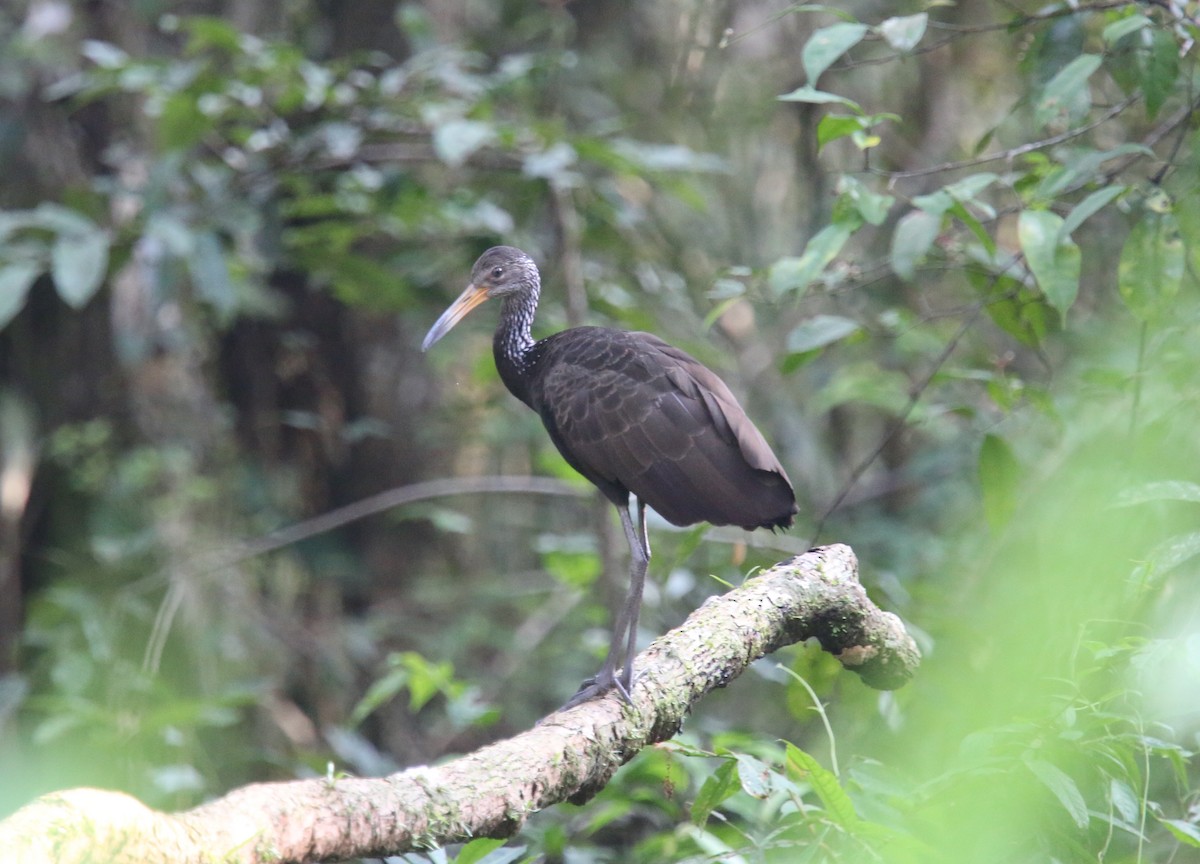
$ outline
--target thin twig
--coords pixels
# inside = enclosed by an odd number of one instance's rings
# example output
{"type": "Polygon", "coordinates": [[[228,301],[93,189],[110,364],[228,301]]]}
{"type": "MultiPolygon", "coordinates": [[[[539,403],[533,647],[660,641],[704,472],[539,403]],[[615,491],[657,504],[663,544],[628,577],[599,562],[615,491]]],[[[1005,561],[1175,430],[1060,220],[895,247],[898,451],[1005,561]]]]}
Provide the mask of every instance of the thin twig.
{"type": "Polygon", "coordinates": [[[945,163],[927,168],[904,171],[885,171],[874,169],[870,172],[892,181],[912,178],[953,171],[998,161],[1010,161],[1025,154],[1057,145],[1083,135],[1114,118],[1140,98],[1140,94],[1134,93],[1112,106],[1097,119],[1088,123],[1038,141],[1029,142],[1005,151],[956,162],[945,163]]]}
{"type": "MultiPolygon", "coordinates": [[[[1129,446],[1132,448],[1136,446],[1136,435],[1142,390],[1142,384],[1148,335],[1148,323],[1143,321],[1139,330],[1137,355],[1128,431],[1129,446]]],[[[1131,458],[1127,464],[1132,464],[1131,458]]]]}
{"type": "Polygon", "coordinates": [[[581,220],[569,187],[562,183],[550,182],[551,199],[560,237],[560,259],[567,300],[566,307],[568,327],[580,327],[586,318],[588,305],[583,275],[583,266],[581,246],[582,238],[581,220]]]}
{"type": "Polygon", "coordinates": [[[589,490],[554,479],[541,477],[481,476],[432,480],[394,488],[300,522],[278,529],[258,538],[235,543],[234,548],[214,554],[172,579],[165,597],[159,607],[143,657],[143,670],[153,674],[159,667],[166,640],[183,598],[183,586],[196,577],[235,566],[251,558],[274,551],[393,508],[427,500],[462,494],[480,494],[484,493],[586,496],[589,490]]]}
{"type": "Polygon", "coordinates": [[[806,691],[813,703],[812,709],[817,712],[822,722],[829,741],[830,751],[830,762],[832,773],[836,776],[840,776],[840,772],[837,754],[836,738],[823,703],[807,680],[789,667],[782,664],[776,664],[776,668],[790,676],[801,685],[806,691]]]}
{"type": "Polygon", "coordinates": [[[1001,22],[990,22],[982,24],[963,25],[937,21],[929,21],[929,28],[967,35],[1006,30],[1073,15],[1085,14],[1090,12],[1105,11],[1139,4],[1129,0],[1104,0],[1100,2],[1085,5],[1048,7],[1039,12],[1023,14],[1012,20],[1001,22]]]}
{"type": "MultiPolygon", "coordinates": [[[[835,499],[825,510],[816,524],[812,541],[814,545],[818,544],[824,524],[842,503],[858,481],[900,431],[905,427],[907,420],[934,377],[949,358],[967,332],[972,327],[987,305],[987,300],[979,300],[970,313],[933,363],[922,380],[911,388],[908,401],[871,453],[857,464],[835,499]]],[[[1019,260],[1019,256],[1015,256],[1005,270],[1019,260]]]]}

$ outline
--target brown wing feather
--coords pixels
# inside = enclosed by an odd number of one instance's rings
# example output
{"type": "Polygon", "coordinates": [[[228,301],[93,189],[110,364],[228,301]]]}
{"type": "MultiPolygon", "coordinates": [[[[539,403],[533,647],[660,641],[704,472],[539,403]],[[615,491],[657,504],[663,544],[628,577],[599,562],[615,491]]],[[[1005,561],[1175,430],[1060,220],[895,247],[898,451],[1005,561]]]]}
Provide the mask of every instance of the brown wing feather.
{"type": "Polygon", "coordinates": [[[781,527],[791,524],[796,502],[787,475],[760,432],[746,416],[723,381],[689,355],[650,334],[577,327],[541,342],[531,377],[530,399],[566,460],[620,505],[631,492],[677,526],[703,521],[718,524],[781,527]]]}

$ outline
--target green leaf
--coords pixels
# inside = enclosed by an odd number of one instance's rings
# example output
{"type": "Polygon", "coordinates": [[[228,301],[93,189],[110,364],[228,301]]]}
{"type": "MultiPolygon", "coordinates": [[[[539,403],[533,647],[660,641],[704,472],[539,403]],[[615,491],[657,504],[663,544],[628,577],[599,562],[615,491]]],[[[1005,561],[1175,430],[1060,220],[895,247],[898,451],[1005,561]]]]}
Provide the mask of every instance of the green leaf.
{"type": "Polygon", "coordinates": [[[1141,143],[1127,143],[1102,151],[1089,148],[1074,148],[1064,154],[1063,163],[1048,171],[1029,196],[1028,200],[1051,201],[1059,197],[1064,190],[1084,184],[1102,182],[1107,184],[1104,163],[1124,155],[1134,154],[1152,156],[1151,152],[1141,143]]]}
{"type": "MultiPolygon", "coordinates": [[[[834,375],[819,391],[813,395],[809,404],[814,412],[819,414],[839,405],[856,402],[875,406],[896,415],[906,408],[910,400],[911,383],[905,375],[897,371],[884,369],[874,363],[861,363],[841,366],[834,375]]],[[[915,413],[914,421],[919,420],[919,405],[915,413]]]]}
{"type": "Polygon", "coordinates": [[[880,225],[886,220],[888,214],[896,199],[890,195],[876,193],[856,178],[845,174],[838,182],[839,202],[844,201],[852,205],[856,213],[869,224],[880,225]]]}
{"type": "Polygon", "coordinates": [[[185,18],[182,25],[189,37],[188,52],[194,54],[203,49],[215,49],[230,53],[236,53],[242,45],[242,34],[233,24],[219,17],[198,15],[185,18]]]}
{"type": "Polygon", "coordinates": [[[198,296],[210,304],[224,320],[228,320],[234,311],[237,303],[237,297],[223,250],[217,235],[209,230],[196,235],[192,251],[187,261],[189,272],[198,296]]]}
{"type": "Polygon", "coordinates": [[[584,551],[548,550],[542,553],[542,564],[548,574],[561,584],[580,589],[586,589],[595,584],[602,571],[602,563],[594,550],[589,549],[584,551]]]}
{"type": "Polygon", "coordinates": [[[725,302],[731,300],[736,301],[745,296],[746,290],[746,285],[741,279],[729,276],[717,278],[707,293],[709,299],[725,302]]]}
{"type": "Polygon", "coordinates": [[[1139,13],[1118,20],[1106,26],[1102,33],[1102,38],[1107,45],[1112,46],[1123,37],[1152,25],[1150,19],[1139,13]]]}
{"type": "Polygon", "coordinates": [[[108,267],[109,239],[105,232],[96,227],[85,233],[59,233],[51,251],[51,273],[58,295],[73,308],[82,308],[92,297],[103,282],[108,267]]]}
{"type": "Polygon", "coordinates": [[[1200,239],[1193,238],[1200,238],[1200,201],[1196,195],[1192,194],[1184,196],[1175,202],[1173,209],[1183,237],[1188,238],[1187,249],[1187,269],[1190,275],[1200,272],[1200,239]]]}
{"type": "Polygon", "coordinates": [[[479,837],[465,844],[454,860],[455,864],[478,864],[492,852],[505,844],[506,840],[493,838],[479,837]]]}
{"type": "Polygon", "coordinates": [[[814,86],[823,72],[847,51],[863,39],[868,32],[867,25],[860,23],[838,23],[815,31],[804,46],[801,56],[809,85],[814,86]]]}
{"type": "Polygon", "coordinates": [[[378,708],[392,699],[406,687],[410,692],[409,709],[416,714],[434,696],[441,692],[451,699],[461,696],[461,685],[453,679],[453,664],[449,662],[432,663],[420,654],[410,651],[389,654],[387,671],[370,686],[367,692],[351,712],[349,725],[353,727],[378,708]]]}
{"type": "Polygon", "coordinates": [[[987,312],[994,322],[1002,329],[1024,344],[1035,347],[1040,345],[1046,334],[1053,314],[1047,306],[1043,295],[1020,284],[1010,277],[996,278],[990,275],[970,273],[968,278],[987,296],[987,312]]]}
{"type": "Polygon", "coordinates": [[[843,789],[837,777],[818,763],[814,757],[789,742],[786,747],[786,758],[787,774],[790,779],[807,782],[818,796],[830,817],[841,826],[848,829],[854,829],[860,822],[852,801],[843,789]]]}
{"type": "Polygon", "coordinates": [[[1015,280],[998,280],[992,296],[997,299],[989,301],[988,314],[1002,330],[1028,346],[1038,347],[1044,340],[1054,314],[1046,303],[1044,295],[1024,287],[1009,290],[1005,287],[1015,284],[1015,280]]]}
{"type": "Polygon", "coordinates": [[[1040,127],[1062,115],[1073,116],[1079,108],[1086,108],[1090,103],[1087,87],[1088,78],[1099,68],[1102,59],[1099,55],[1082,54],[1062,68],[1043,88],[1041,97],[1035,107],[1035,119],[1040,127]]]}
{"type": "Polygon", "coordinates": [[[870,133],[864,129],[852,133],[850,137],[854,144],[861,150],[866,150],[878,146],[882,140],[878,134],[870,133]]]}
{"type": "Polygon", "coordinates": [[[704,317],[702,323],[702,327],[705,331],[710,330],[714,323],[720,319],[727,311],[740,303],[742,299],[739,295],[732,297],[727,297],[715,305],[704,317]]]}
{"type": "Polygon", "coordinates": [[[1174,500],[1200,503],[1200,484],[1183,481],[1157,481],[1122,490],[1117,496],[1113,506],[1124,507],[1154,501],[1174,500]]]}
{"type": "Polygon", "coordinates": [[[900,52],[909,52],[915,48],[925,33],[928,21],[927,12],[912,15],[885,19],[878,27],[879,32],[893,49],[900,52]]]}
{"type": "Polygon", "coordinates": [[[940,216],[954,204],[956,198],[944,187],[931,193],[913,197],[912,202],[915,208],[935,216],[940,216]]]}
{"type": "Polygon", "coordinates": [[[864,118],[856,115],[826,114],[818,123],[817,131],[818,149],[823,149],[826,144],[844,137],[849,137],[864,129],[864,118]]]}
{"type": "MultiPolygon", "coordinates": [[[[728,173],[730,167],[721,157],[711,153],[701,152],[682,145],[657,144],[638,140],[626,139],[618,139],[612,142],[613,151],[628,160],[635,166],[651,171],[676,171],[718,173],[728,173]]],[[[552,150],[560,146],[554,144],[552,150]]]]}
{"type": "Polygon", "coordinates": [[[367,691],[355,706],[349,717],[348,726],[354,727],[361,723],[364,719],[380,707],[389,702],[408,685],[409,671],[401,666],[391,666],[383,676],[372,682],[367,691]]]}
{"type": "Polygon", "coordinates": [[[840,104],[854,111],[859,114],[863,113],[862,108],[854,101],[840,95],[818,90],[810,85],[804,85],[791,92],[777,97],[778,101],[788,101],[801,102],[809,104],[840,104]]]}
{"type": "Polygon", "coordinates": [[[84,40],[80,49],[82,55],[101,68],[108,69],[116,69],[125,66],[129,61],[129,55],[121,49],[111,43],[97,40],[84,40]]]}
{"type": "Polygon", "coordinates": [[[314,245],[301,259],[307,268],[314,273],[318,273],[329,280],[336,295],[346,303],[371,309],[392,311],[409,296],[411,287],[404,275],[385,263],[354,252],[344,252],[336,248],[335,240],[324,250],[314,245]]]}
{"type": "MultiPolygon", "coordinates": [[[[983,172],[966,177],[935,192],[915,197],[912,202],[917,208],[934,215],[940,215],[950,208],[957,202],[974,202],[979,193],[998,180],[998,176],[990,172],[983,172]]],[[[975,206],[983,206],[980,202],[975,206]]]]}
{"type": "Polygon", "coordinates": [[[836,256],[853,232],[849,225],[834,223],[827,226],[810,239],[801,256],[780,259],[771,268],[768,275],[768,287],[777,298],[788,292],[794,292],[800,297],[836,256]]]}
{"type": "Polygon", "coordinates": [[[1089,78],[1101,65],[1102,59],[1100,55],[1082,54],[1063,67],[1044,87],[1042,95],[1043,100],[1069,101],[1072,95],[1085,86],[1089,78]]]}
{"type": "Polygon", "coordinates": [[[160,146],[165,150],[186,150],[198,143],[202,137],[212,129],[214,121],[199,109],[196,97],[191,92],[179,92],[169,96],[162,105],[161,113],[155,126],[160,146]]]}
{"type": "Polygon", "coordinates": [[[961,201],[955,201],[948,211],[951,214],[966,226],[981,245],[989,257],[994,256],[996,251],[996,244],[983,225],[966,207],[961,201]]]}
{"type": "Polygon", "coordinates": [[[850,319],[833,315],[817,315],[801,324],[791,331],[787,339],[787,350],[791,353],[802,353],[818,349],[849,336],[861,329],[858,323],[850,319]]]}
{"type": "Polygon", "coordinates": [[[432,139],[435,153],[444,162],[452,167],[461,166],[474,152],[496,140],[496,133],[491,124],[465,119],[456,119],[440,124],[434,129],[432,139]]]}
{"type": "Polygon", "coordinates": [[[1152,120],[1174,89],[1175,83],[1179,75],[1179,47],[1174,36],[1168,30],[1151,30],[1149,50],[1138,54],[1139,61],[1140,83],[1145,96],[1147,114],[1152,120]]]}
{"type": "Polygon", "coordinates": [[[20,262],[0,266],[0,329],[4,328],[13,319],[23,306],[30,288],[42,270],[40,266],[32,262],[20,262]]]}
{"type": "Polygon", "coordinates": [[[37,724],[32,730],[31,739],[34,744],[43,745],[56,741],[76,728],[92,725],[91,719],[81,713],[63,714],[53,715],[44,721],[37,724]]]}
{"type": "Polygon", "coordinates": [[[1086,828],[1090,820],[1087,805],[1075,781],[1058,767],[1046,761],[1027,757],[1024,761],[1026,766],[1034,775],[1058,800],[1079,828],[1086,828]]]}
{"type": "Polygon", "coordinates": [[[1200,532],[1192,532],[1171,537],[1155,545],[1146,556],[1146,561],[1135,568],[1134,581],[1143,584],[1149,583],[1170,572],[1200,555],[1200,532]]]}
{"type": "Polygon", "coordinates": [[[578,161],[578,153],[572,146],[559,140],[547,148],[526,155],[522,164],[522,173],[527,176],[557,180],[567,178],[573,167],[578,161]]]}
{"type": "Polygon", "coordinates": [[[691,819],[697,825],[703,827],[714,810],[741,788],[737,762],[732,759],[725,759],[715,772],[705,779],[691,807],[691,819]]]}
{"type": "Polygon", "coordinates": [[[1118,266],[1118,289],[1127,308],[1139,319],[1147,322],[1157,320],[1170,312],[1181,285],[1185,270],[1186,252],[1180,233],[1177,220],[1173,213],[1147,209],[1126,239],[1118,266]]]}
{"type": "Polygon", "coordinates": [[[1188,821],[1177,819],[1169,819],[1157,816],[1159,822],[1178,840],[1188,846],[1195,848],[1200,848],[1200,827],[1188,821]]]}
{"type": "Polygon", "coordinates": [[[433,663],[416,652],[402,652],[398,659],[409,672],[408,685],[410,693],[409,708],[415,713],[425,706],[431,698],[441,692],[451,695],[454,683],[453,675],[454,665],[448,661],[433,663]]]}
{"type": "Polygon", "coordinates": [[[892,270],[903,280],[910,281],[914,278],[916,266],[925,256],[940,233],[942,220],[940,216],[918,209],[910,212],[900,219],[893,234],[890,255],[892,270]]]}
{"type": "Polygon", "coordinates": [[[1025,210],[1020,215],[1018,225],[1018,238],[1028,266],[1049,303],[1064,317],[1077,296],[1081,271],[1081,255],[1078,247],[1070,238],[1060,241],[1063,219],[1055,214],[1045,210],[1025,210]]]}
{"type": "Polygon", "coordinates": [[[58,234],[86,234],[97,230],[95,223],[77,211],[57,203],[43,203],[27,213],[23,221],[30,226],[41,227],[58,234]]]}
{"type": "Polygon", "coordinates": [[[739,753],[735,758],[737,773],[743,791],[755,798],[764,799],[768,797],[774,789],[774,772],[767,764],[756,758],[747,754],[739,753]]]}
{"type": "Polygon", "coordinates": [[[1113,185],[1097,190],[1075,206],[1065,219],[1060,229],[1060,241],[1071,235],[1083,222],[1125,192],[1126,187],[1119,185],[1113,185]]]}
{"type": "Polygon", "coordinates": [[[979,456],[978,468],[984,513],[989,525],[996,531],[1007,524],[1016,509],[1017,495],[1020,473],[1019,463],[1008,444],[1002,437],[989,434],[984,437],[979,456]]]}
{"type": "Polygon", "coordinates": [[[1125,822],[1131,825],[1136,825],[1140,819],[1142,807],[1140,799],[1125,782],[1114,778],[1110,782],[1109,800],[1125,822]]]}

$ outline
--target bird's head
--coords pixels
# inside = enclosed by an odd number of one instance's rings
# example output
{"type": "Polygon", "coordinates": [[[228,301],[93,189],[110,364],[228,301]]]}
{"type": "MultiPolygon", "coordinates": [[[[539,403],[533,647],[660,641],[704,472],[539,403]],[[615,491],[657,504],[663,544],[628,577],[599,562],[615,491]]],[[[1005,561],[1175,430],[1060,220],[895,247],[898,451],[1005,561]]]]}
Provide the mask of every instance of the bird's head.
{"type": "Polygon", "coordinates": [[[426,351],[473,309],[489,298],[498,297],[502,298],[529,292],[536,292],[540,286],[539,273],[533,260],[521,250],[508,246],[497,246],[489,249],[480,256],[473,266],[470,283],[460,296],[442,314],[431,328],[422,343],[422,351],[426,351]]]}

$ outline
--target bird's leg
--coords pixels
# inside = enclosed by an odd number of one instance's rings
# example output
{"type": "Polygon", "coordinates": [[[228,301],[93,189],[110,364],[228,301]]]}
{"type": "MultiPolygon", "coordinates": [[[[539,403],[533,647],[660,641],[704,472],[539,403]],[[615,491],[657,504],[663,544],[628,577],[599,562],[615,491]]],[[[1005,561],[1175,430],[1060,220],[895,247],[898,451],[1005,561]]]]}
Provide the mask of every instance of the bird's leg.
{"type": "Polygon", "coordinates": [[[613,622],[609,650],[600,670],[595,676],[584,681],[579,690],[560,710],[566,710],[600,695],[615,686],[626,702],[631,702],[632,667],[637,635],[637,626],[650,553],[646,532],[645,504],[637,498],[639,532],[632,519],[628,507],[617,507],[630,550],[630,581],[627,595],[613,622]],[[622,661],[622,648],[624,650],[622,671],[619,678],[616,673],[617,667],[622,661]]]}
{"type": "Polygon", "coordinates": [[[626,517],[623,522],[631,550],[631,569],[629,590],[622,613],[626,617],[627,637],[623,670],[621,676],[615,683],[627,701],[631,701],[633,659],[635,654],[638,622],[643,595],[645,578],[651,554],[646,527],[645,505],[641,499],[636,498],[638,517],[636,528],[628,519],[628,513],[622,511],[626,517]]]}

